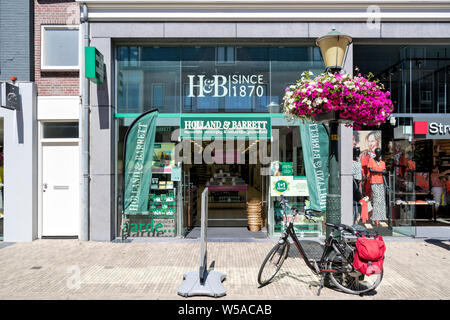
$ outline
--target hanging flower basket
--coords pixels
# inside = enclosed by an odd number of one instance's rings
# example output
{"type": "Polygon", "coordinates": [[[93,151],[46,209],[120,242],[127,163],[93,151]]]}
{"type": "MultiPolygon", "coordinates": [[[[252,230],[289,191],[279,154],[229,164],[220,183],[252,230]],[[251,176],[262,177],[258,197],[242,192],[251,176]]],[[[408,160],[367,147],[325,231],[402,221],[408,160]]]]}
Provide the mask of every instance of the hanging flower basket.
{"type": "Polygon", "coordinates": [[[319,122],[334,120],[360,125],[378,125],[385,122],[389,118],[393,111],[393,103],[389,98],[390,94],[387,90],[386,93],[382,85],[363,77],[359,73],[356,77],[352,77],[348,74],[342,73],[337,74],[327,73],[323,73],[312,79],[312,72],[307,71],[302,73],[302,77],[296,84],[286,88],[286,92],[284,98],[283,111],[288,118],[299,118],[303,120],[311,120],[319,122]]]}

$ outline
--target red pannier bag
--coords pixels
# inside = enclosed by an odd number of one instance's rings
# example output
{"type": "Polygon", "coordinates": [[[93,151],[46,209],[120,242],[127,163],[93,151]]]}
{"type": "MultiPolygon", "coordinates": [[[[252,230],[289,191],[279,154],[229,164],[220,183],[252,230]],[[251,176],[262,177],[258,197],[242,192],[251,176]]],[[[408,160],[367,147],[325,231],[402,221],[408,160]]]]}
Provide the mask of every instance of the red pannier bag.
{"type": "Polygon", "coordinates": [[[386,249],[384,241],[381,235],[374,238],[358,237],[356,243],[356,249],[354,254],[353,267],[358,271],[364,274],[369,276],[373,274],[380,274],[382,271],[384,260],[384,256],[386,249]]]}

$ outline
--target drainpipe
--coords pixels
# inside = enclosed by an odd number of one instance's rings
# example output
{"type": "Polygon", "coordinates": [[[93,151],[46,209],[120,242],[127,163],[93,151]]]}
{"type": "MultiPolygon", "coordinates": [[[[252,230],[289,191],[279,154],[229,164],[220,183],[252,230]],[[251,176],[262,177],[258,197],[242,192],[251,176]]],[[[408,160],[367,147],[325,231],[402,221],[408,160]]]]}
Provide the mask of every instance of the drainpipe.
{"type": "MultiPolygon", "coordinates": [[[[82,141],[83,147],[83,161],[82,159],[83,167],[83,197],[82,203],[83,209],[81,217],[81,229],[80,240],[85,241],[89,241],[89,186],[90,182],[89,169],[89,131],[90,125],[89,90],[89,81],[84,75],[83,103],[82,121],[83,125],[83,137],[82,141]]],[[[89,46],[89,33],[88,10],[87,5],[83,4],[81,19],[83,26],[83,43],[84,47],[89,46]]],[[[83,66],[85,65],[85,61],[83,58],[83,66]]]]}

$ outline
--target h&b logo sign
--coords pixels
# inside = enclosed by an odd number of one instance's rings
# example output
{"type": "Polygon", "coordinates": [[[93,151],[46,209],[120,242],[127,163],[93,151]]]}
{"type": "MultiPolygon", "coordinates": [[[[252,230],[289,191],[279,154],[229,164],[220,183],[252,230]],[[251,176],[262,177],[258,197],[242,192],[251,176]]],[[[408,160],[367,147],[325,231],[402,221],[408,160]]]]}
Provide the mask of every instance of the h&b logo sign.
{"type": "Polygon", "coordinates": [[[263,75],[230,75],[228,76],[215,74],[210,78],[206,78],[206,75],[187,75],[189,82],[188,97],[192,98],[195,97],[201,98],[207,96],[211,96],[215,98],[219,98],[228,96],[231,97],[243,97],[256,96],[261,97],[264,95],[265,87],[263,75]]]}

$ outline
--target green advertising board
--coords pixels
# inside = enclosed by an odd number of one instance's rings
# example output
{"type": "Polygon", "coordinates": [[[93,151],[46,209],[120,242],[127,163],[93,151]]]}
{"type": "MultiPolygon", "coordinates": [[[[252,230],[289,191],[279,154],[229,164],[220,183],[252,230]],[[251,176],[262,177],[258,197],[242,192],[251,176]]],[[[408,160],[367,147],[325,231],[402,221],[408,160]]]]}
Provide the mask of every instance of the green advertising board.
{"type": "Polygon", "coordinates": [[[85,77],[97,84],[102,84],[104,80],[104,62],[103,55],[94,47],[85,47],[85,77]]]}
{"type": "Polygon", "coordinates": [[[194,114],[195,115],[184,115],[180,117],[181,138],[184,139],[246,139],[271,139],[271,118],[262,116],[255,117],[251,117],[235,115],[211,116],[206,117],[200,117],[194,114]]]}
{"type": "Polygon", "coordinates": [[[300,197],[298,196],[308,197],[309,195],[308,189],[307,180],[305,176],[271,176],[271,196],[278,196],[282,195],[286,197],[300,197]]]}
{"type": "Polygon", "coordinates": [[[282,177],[283,176],[293,176],[293,163],[291,162],[281,162],[282,177]]]}

